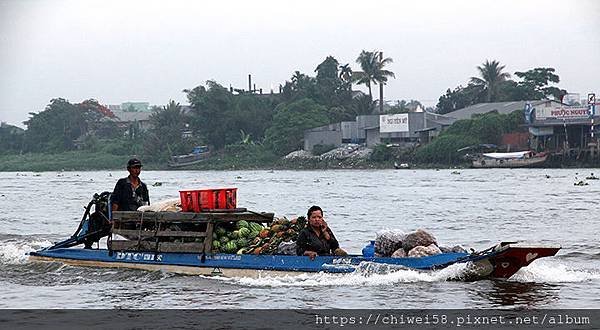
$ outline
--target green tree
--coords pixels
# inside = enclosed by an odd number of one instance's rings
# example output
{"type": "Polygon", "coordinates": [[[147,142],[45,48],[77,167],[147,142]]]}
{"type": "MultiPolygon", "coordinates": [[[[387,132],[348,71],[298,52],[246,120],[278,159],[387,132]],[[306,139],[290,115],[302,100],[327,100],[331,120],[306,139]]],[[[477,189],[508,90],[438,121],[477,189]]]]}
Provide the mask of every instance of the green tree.
{"type": "Polygon", "coordinates": [[[232,121],[232,110],[234,107],[234,98],[232,93],[228,90],[214,81],[206,81],[207,87],[199,86],[191,90],[184,90],[193,109],[191,124],[195,132],[204,136],[207,142],[215,148],[219,149],[227,144],[235,142],[238,136],[239,128],[228,126],[232,121]]]}
{"type": "Polygon", "coordinates": [[[23,146],[25,130],[15,126],[7,124],[3,122],[0,125],[0,154],[4,154],[17,153],[21,151],[23,146]]]}
{"type": "Polygon", "coordinates": [[[295,150],[301,149],[303,145],[304,130],[328,124],[327,108],[318,104],[311,99],[306,98],[288,104],[282,103],[275,110],[273,121],[273,125],[267,129],[266,134],[265,144],[278,155],[283,155],[295,150]]]}
{"type": "Polygon", "coordinates": [[[242,130],[246,135],[250,135],[253,141],[259,142],[264,139],[266,129],[271,126],[273,118],[274,105],[266,98],[255,95],[239,95],[234,98],[234,106],[231,117],[232,121],[229,125],[238,131],[242,130]]]}
{"type": "Polygon", "coordinates": [[[353,72],[349,65],[350,64],[339,65],[339,78],[343,81],[347,83],[351,83],[352,80],[352,76],[353,72]]]}
{"type": "Polygon", "coordinates": [[[510,73],[502,72],[505,66],[494,60],[491,61],[487,60],[482,66],[477,67],[480,77],[471,77],[471,84],[482,87],[486,96],[485,99],[486,102],[496,102],[498,99],[498,90],[501,83],[509,78],[510,78],[510,73]]]}
{"type": "Polygon", "coordinates": [[[301,71],[295,71],[291,78],[291,81],[286,81],[283,87],[283,96],[285,101],[289,102],[305,98],[317,99],[316,84],[316,79],[300,72],[301,71]]]}
{"type": "Polygon", "coordinates": [[[173,154],[177,154],[189,152],[192,146],[193,142],[182,139],[182,132],[186,127],[188,119],[182,112],[180,104],[172,100],[164,107],[154,107],[153,112],[150,116],[150,127],[144,141],[144,148],[145,154],[157,159],[164,159],[173,154]]]}
{"type": "Polygon", "coordinates": [[[440,114],[444,114],[452,112],[480,102],[483,89],[482,86],[470,84],[465,87],[459,86],[452,90],[448,89],[445,95],[440,97],[436,106],[436,112],[440,114]]]}
{"type": "Polygon", "coordinates": [[[560,79],[558,75],[554,73],[556,69],[552,68],[535,68],[524,72],[515,72],[516,76],[523,80],[517,84],[520,88],[526,91],[526,100],[535,100],[547,98],[548,96],[552,96],[557,100],[561,100],[563,96],[567,94],[566,90],[561,89],[553,86],[549,86],[550,83],[559,83],[560,79]]]}
{"type": "Polygon", "coordinates": [[[53,99],[45,110],[38,113],[30,113],[30,118],[23,123],[28,127],[25,134],[25,150],[32,152],[54,152],[74,149],[74,140],[82,135],[83,118],[79,109],[76,105],[70,103],[66,100],[61,98],[53,99]]]}
{"type": "Polygon", "coordinates": [[[191,115],[191,123],[196,133],[205,137],[207,142],[216,149],[221,149],[226,145],[238,143],[240,138],[239,133],[241,129],[247,134],[251,135],[256,142],[264,139],[265,131],[271,124],[274,106],[271,98],[247,93],[236,95],[214,81],[207,81],[207,88],[199,86],[191,90],[183,90],[188,94],[188,98],[194,110],[191,115]]]}
{"type": "MultiPolygon", "coordinates": [[[[385,84],[389,77],[396,78],[393,72],[384,69],[385,66],[393,62],[393,58],[381,58],[379,50],[371,52],[363,50],[359,55],[356,61],[361,67],[362,71],[357,71],[353,73],[353,78],[356,83],[366,85],[368,89],[370,98],[373,99],[371,87],[371,83],[378,84],[385,84]]],[[[384,100],[380,100],[381,103],[384,100]]]]}

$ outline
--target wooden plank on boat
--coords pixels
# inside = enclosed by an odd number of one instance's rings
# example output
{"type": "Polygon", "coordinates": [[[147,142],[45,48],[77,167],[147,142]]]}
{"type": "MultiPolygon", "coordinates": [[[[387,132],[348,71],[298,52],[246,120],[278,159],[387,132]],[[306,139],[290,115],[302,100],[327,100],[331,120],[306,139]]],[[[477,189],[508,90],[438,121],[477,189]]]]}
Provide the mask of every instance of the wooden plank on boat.
{"type": "Polygon", "coordinates": [[[145,251],[168,252],[197,253],[202,253],[204,250],[204,243],[200,243],[192,242],[188,243],[168,242],[162,242],[158,243],[158,248],[156,243],[151,241],[144,241],[122,240],[112,240],[110,246],[110,250],[115,251],[123,250],[134,251],[145,251]]]}
{"type": "Polygon", "coordinates": [[[201,213],[185,212],[157,212],[123,211],[115,211],[112,215],[113,222],[138,222],[142,221],[146,223],[155,221],[160,222],[227,222],[244,220],[250,222],[271,223],[275,213],[241,212],[205,212],[201,213]]]}
{"type": "Polygon", "coordinates": [[[247,209],[245,208],[236,208],[232,209],[209,209],[201,212],[204,213],[236,213],[247,212],[247,209]]]}
{"type": "Polygon", "coordinates": [[[111,234],[116,234],[121,235],[127,237],[140,237],[138,236],[147,237],[206,237],[206,232],[190,231],[165,230],[163,231],[143,230],[142,231],[138,230],[118,229],[113,229],[111,234]]]}
{"type": "Polygon", "coordinates": [[[212,251],[213,237],[213,233],[215,225],[212,223],[208,223],[207,228],[205,233],[206,235],[204,242],[203,252],[208,252],[212,251]]]}

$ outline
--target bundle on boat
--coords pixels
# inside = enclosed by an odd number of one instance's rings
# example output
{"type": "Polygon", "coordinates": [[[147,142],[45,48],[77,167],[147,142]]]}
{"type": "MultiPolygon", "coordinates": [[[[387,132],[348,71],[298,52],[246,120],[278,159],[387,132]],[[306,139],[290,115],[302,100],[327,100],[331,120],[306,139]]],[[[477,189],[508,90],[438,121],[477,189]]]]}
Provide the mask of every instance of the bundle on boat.
{"type": "Polygon", "coordinates": [[[406,234],[402,231],[396,230],[385,230],[377,233],[374,243],[374,248],[375,256],[380,257],[390,257],[395,258],[431,256],[443,253],[454,252],[466,252],[466,250],[460,246],[449,247],[439,246],[436,238],[430,233],[422,229],[406,234]]]}

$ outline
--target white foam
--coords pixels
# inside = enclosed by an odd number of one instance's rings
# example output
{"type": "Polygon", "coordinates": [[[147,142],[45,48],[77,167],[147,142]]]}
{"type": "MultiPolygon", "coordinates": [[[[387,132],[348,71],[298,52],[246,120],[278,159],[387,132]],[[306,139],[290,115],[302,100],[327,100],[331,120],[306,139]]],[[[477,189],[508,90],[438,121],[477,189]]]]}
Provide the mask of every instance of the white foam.
{"type": "Polygon", "coordinates": [[[227,280],[242,285],[249,286],[272,287],[310,287],[333,286],[378,286],[391,285],[399,283],[424,282],[430,282],[445,281],[460,275],[465,268],[465,264],[457,264],[438,271],[425,272],[409,269],[399,269],[381,273],[378,272],[374,273],[364,267],[359,267],[355,272],[343,274],[323,273],[302,273],[298,275],[290,276],[263,276],[256,278],[235,278],[227,280]]]}
{"type": "Polygon", "coordinates": [[[600,280],[600,270],[585,270],[564,264],[556,260],[549,259],[547,260],[538,260],[526,267],[521,269],[510,279],[511,281],[526,282],[560,283],[573,282],[580,282],[600,280]]]}
{"type": "Polygon", "coordinates": [[[21,264],[26,262],[28,258],[27,253],[46,247],[51,246],[53,243],[47,240],[30,241],[28,242],[24,241],[8,240],[6,241],[0,241],[0,263],[11,264],[21,264]]]}

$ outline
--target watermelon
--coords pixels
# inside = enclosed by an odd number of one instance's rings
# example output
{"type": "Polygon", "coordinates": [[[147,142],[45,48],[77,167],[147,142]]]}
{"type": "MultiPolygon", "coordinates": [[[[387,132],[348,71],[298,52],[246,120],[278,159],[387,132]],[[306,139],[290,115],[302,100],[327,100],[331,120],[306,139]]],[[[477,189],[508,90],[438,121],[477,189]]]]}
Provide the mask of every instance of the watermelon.
{"type": "Polygon", "coordinates": [[[233,241],[229,241],[225,246],[224,248],[225,252],[230,253],[236,253],[236,252],[238,249],[236,243],[233,241]]]}
{"type": "Polygon", "coordinates": [[[252,231],[256,231],[260,232],[263,228],[263,226],[262,225],[258,223],[253,222],[249,224],[249,226],[252,231]]]}
{"type": "Polygon", "coordinates": [[[230,241],[230,239],[226,236],[224,236],[219,239],[220,243],[224,245],[230,241]]]}
{"type": "Polygon", "coordinates": [[[245,247],[249,245],[249,241],[247,239],[243,238],[238,238],[240,239],[235,240],[236,245],[239,247],[245,247]]]}
{"type": "Polygon", "coordinates": [[[238,221],[236,225],[238,229],[244,228],[248,228],[249,227],[249,223],[247,221],[241,220],[242,221],[238,221]]]}
{"type": "Polygon", "coordinates": [[[250,237],[251,233],[251,230],[245,227],[239,230],[239,236],[245,238],[246,238],[250,237]]]}
{"type": "Polygon", "coordinates": [[[219,250],[219,249],[221,246],[220,242],[218,241],[213,241],[212,246],[213,244],[213,250],[219,250]]]}
{"type": "Polygon", "coordinates": [[[220,226],[216,228],[215,231],[218,236],[222,236],[226,234],[226,230],[222,227],[220,227],[220,226]]]}
{"type": "Polygon", "coordinates": [[[236,230],[232,232],[232,237],[230,238],[237,239],[241,237],[240,232],[240,230],[236,230]]]}

